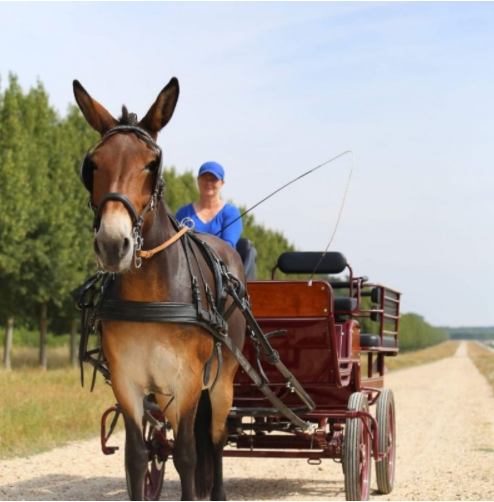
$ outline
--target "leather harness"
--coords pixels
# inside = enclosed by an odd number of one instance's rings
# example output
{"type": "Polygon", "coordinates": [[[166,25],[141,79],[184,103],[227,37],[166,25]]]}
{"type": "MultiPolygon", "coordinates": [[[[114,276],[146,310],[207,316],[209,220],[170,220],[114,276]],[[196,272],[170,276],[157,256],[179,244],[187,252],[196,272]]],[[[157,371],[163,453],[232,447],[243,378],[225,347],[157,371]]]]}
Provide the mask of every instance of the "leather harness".
{"type": "Polygon", "coordinates": [[[192,288],[193,303],[153,302],[138,302],[106,298],[115,280],[115,274],[100,271],[84,283],[77,306],[81,310],[82,328],[79,350],[79,357],[81,369],[81,383],[84,383],[83,362],[93,365],[92,391],[97,372],[101,373],[110,384],[110,372],[101,347],[88,351],[88,342],[91,332],[98,332],[101,321],[124,321],[155,323],[176,323],[194,325],[207,330],[215,340],[213,352],[204,370],[204,384],[208,384],[214,355],[218,357],[219,365],[213,388],[220,373],[222,356],[221,347],[226,346],[259,389],[279,411],[295,424],[305,430],[313,428],[312,424],[301,419],[296,413],[307,413],[315,409],[315,404],[302,387],[280,360],[278,353],[273,349],[252,314],[249,301],[244,284],[232,275],[217,253],[193,231],[184,230],[171,214],[167,214],[177,233],[174,237],[154,250],[142,251],[142,225],[146,214],[154,209],[159,201],[163,199],[163,189],[161,149],[146,131],[136,126],[121,125],[109,130],[98,143],[119,132],[131,132],[156,149],[159,155],[159,167],[152,195],[142,214],[138,215],[129,199],[124,194],[110,193],[103,198],[98,208],[92,202],[92,186],[89,182],[88,163],[90,151],[85,155],[81,168],[81,179],[91,195],[89,206],[95,214],[93,226],[98,229],[104,203],[110,200],[121,201],[128,210],[134,222],[133,230],[134,240],[134,265],[139,269],[143,258],[151,258],[155,253],[180,240],[186,257],[192,288]],[[285,378],[287,387],[298,394],[305,406],[292,410],[281,401],[270,388],[258,358],[257,364],[260,376],[254,369],[229,336],[227,320],[237,308],[241,311],[247,322],[249,334],[258,354],[262,351],[267,361],[275,365],[285,378]],[[215,298],[206,280],[199,261],[199,252],[213,275],[215,284],[215,298]],[[206,309],[201,298],[200,280],[206,297],[206,309]],[[224,310],[229,296],[233,301],[231,306],[224,310]],[[198,276],[194,273],[193,260],[196,264],[198,276]]]}

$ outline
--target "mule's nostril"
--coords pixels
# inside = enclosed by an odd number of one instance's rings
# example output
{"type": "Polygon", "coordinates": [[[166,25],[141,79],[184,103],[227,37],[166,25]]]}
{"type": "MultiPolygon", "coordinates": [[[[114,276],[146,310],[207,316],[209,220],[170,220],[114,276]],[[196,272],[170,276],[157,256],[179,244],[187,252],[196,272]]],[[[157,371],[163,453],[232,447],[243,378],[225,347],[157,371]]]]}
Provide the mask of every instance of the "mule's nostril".
{"type": "Polygon", "coordinates": [[[96,254],[100,254],[100,249],[99,251],[98,243],[96,239],[94,239],[93,243],[93,247],[94,251],[96,254]]]}
{"type": "Polygon", "coordinates": [[[130,239],[126,238],[125,237],[122,249],[125,254],[129,249],[130,247],[130,239]]]}

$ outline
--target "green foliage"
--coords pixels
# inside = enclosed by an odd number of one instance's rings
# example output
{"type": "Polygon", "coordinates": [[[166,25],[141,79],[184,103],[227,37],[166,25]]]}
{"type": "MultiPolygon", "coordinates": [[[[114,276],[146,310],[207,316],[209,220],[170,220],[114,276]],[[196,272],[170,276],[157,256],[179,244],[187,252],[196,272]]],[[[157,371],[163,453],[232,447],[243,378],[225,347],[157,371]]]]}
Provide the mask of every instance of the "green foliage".
{"type": "Polygon", "coordinates": [[[490,327],[469,327],[451,328],[447,327],[441,328],[448,332],[451,339],[474,340],[494,340],[494,327],[492,326],[490,327]]]}
{"type": "Polygon", "coordinates": [[[0,96],[0,320],[12,315],[36,319],[40,304],[49,303],[51,317],[64,316],[70,310],[74,314],[71,292],[79,286],[93,262],[91,251],[90,211],[84,211],[87,196],[75,173],[85,151],[96,137],[75,108],[70,109],[66,119],[60,119],[49,103],[48,96],[41,82],[24,94],[15,76],[10,75],[8,87],[0,96]]]}
{"type": "Polygon", "coordinates": [[[175,167],[164,168],[164,178],[166,181],[166,189],[165,196],[166,202],[172,214],[176,214],[179,208],[194,201],[198,200],[199,196],[196,179],[193,173],[189,171],[181,175],[177,174],[175,167]]]}
{"type": "Polygon", "coordinates": [[[0,306],[3,314],[17,312],[25,299],[25,291],[18,287],[12,287],[14,282],[18,279],[21,267],[29,250],[27,244],[27,236],[33,230],[32,211],[30,201],[33,195],[33,187],[28,167],[29,161],[29,152],[28,148],[29,138],[23,127],[22,120],[24,104],[22,91],[15,77],[10,75],[8,88],[0,97],[0,296],[2,300],[0,306]]]}
{"type": "Polygon", "coordinates": [[[413,313],[403,314],[400,320],[399,329],[399,342],[400,350],[405,351],[409,351],[416,350],[439,344],[449,339],[448,333],[442,329],[434,327],[429,324],[419,315],[413,313]]]}
{"type": "MultiPolygon", "coordinates": [[[[39,348],[39,332],[24,326],[17,327],[17,325],[14,329],[13,346],[14,352],[16,348],[26,347],[39,348]]],[[[66,334],[61,336],[50,332],[47,336],[47,347],[59,347],[68,345],[70,340],[70,335],[66,334]]],[[[0,325],[0,346],[3,346],[5,334],[5,327],[0,325]]]]}

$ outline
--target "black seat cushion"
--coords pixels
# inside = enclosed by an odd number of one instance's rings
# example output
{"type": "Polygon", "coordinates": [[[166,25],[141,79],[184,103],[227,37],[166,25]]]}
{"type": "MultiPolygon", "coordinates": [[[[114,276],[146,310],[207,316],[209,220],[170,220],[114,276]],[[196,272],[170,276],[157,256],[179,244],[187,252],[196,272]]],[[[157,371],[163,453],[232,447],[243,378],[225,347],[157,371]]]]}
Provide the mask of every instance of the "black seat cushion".
{"type": "MultiPolygon", "coordinates": [[[[375,334],[360,334],[360,343],[361,347],[367,347],[365,348],[376,347],[381,347],[381,339],[379,335],[375,334]]],[[[387,348],[396,348],[395,343],[395,337],[386,337],[386,335],[383,339],[383,343],[382,347],[387,348]]]]}
{"type": "Polygon", "coordinates": [[[322,252],[284,252],[278,259],[277,266],[283,273],[304,274],[311,274],[317,266],[316,274],[337,274],[343,272],[347,265],[347,261],[344,255],[338,252],[327,252],[321,261],[322,252]]]}
{"type": "Polygon", "coordinates": [[[356,298],[344,297],[337,297],[335,298],[334,299],[334,307],[335,311],[351,311],[357,308],[357,300],[356,298]]]}

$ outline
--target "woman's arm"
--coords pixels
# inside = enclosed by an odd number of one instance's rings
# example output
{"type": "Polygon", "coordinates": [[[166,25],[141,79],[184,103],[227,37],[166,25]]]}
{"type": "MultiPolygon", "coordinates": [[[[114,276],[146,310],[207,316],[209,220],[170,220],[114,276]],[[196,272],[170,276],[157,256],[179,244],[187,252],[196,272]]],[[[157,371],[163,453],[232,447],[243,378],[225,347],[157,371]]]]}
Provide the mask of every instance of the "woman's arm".
{"type": "Polygon", "coordinates": [[[241,235],[243,227],[239,209],[234,206],[227,204],[224,209],[224,216],[222,224],[222,228],[225,228],[221,232],[219,236],[221,238],[229,244],[234,248],[236,248],[236,245],[241,235]]]}

